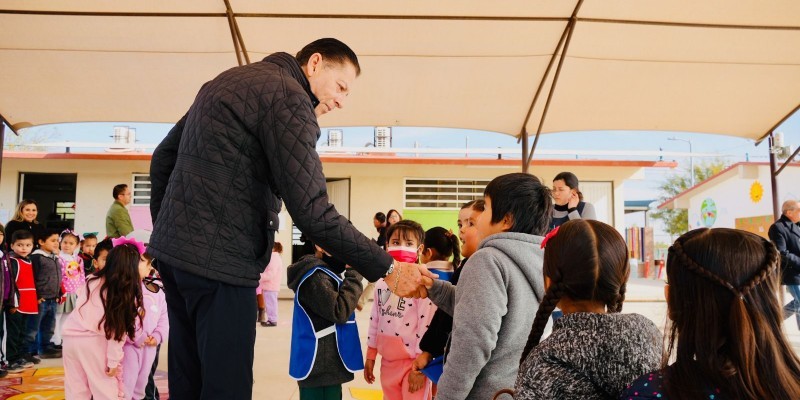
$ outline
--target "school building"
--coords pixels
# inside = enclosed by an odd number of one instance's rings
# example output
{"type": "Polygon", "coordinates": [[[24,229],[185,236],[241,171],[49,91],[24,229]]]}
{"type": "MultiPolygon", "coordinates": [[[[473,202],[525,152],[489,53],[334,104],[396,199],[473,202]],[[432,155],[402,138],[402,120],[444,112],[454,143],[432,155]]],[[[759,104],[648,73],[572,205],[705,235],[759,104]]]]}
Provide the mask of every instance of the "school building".
{"type": "MultiPolygon", "coordinates": [[[[770,168],[767,162],[741,162],[732,165],[715,175],[658,206],[658,208],[669,208],[688,209],[689,229],[705,227],[722,227],[742,229],[758,234],[766,238],[769,226],[774,222],[770,181],[770,168]]],[[[787,199],[800,199],[800,165],[794,163],[788,165],[777,178],[779,207],[787,199]]]]}
{"type": "MultiPolygon", "coordinates": [[[[330,200],[341,214],[349,218],[358,229],[369,237],[378,237],[373,225],[373,216],[377,211],[399,210],[404,218],[417,220],[426,228],[443,226],[457,231],[457,215],[460,204],[481,197],[484,187],[495,176],[520,171],[520,161],[512,159],[409,157],[322,153],[321,157],[327,179],[330,200]]],[[[145,153],[40,153],[5,151],[0,184],[0,222],[8,221],[17,203],[24,198],[34,198],[39,204],[39,221],[49,226],[73,226],[77,232],[99,232],[102,237],[105,233],[105,215],[112,202],[112,187],[120,183],[128,183],[133,189],[133,201],[129,208],[135,229],[152,229],[149,210],[150,184],[148,175],[151,154],[145,153]]],[[[643,179],[645,167],[675,168],[675,163],[651,161],[597,160],[558,160],[534,160],[530,170],[549,186],[553,177],[563,171],[571,171],[579,177],[585,199],[594,204],[599,219],[624,232],[624,182],[630,179],[643,179]]],[[[284,244],[283,260],[286,265],[291,261],[291,243],[298,244],[300,232],[292,227],[291,218],[284,209],[281,213],[281,228],[275,239],[284,244]]]]}

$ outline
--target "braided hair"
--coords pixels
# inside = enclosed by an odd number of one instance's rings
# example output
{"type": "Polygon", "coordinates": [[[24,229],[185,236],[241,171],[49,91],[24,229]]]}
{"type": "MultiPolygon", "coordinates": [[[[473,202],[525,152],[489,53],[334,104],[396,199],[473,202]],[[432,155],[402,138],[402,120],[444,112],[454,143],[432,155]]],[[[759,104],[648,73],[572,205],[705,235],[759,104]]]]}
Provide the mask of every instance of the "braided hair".
{"type": "Polygon", "coordinates": [[[560,226],[558,232],[547,238],[544,256],[544,274],[550,283],[540,304],[520,361],[522,363],[540,340],[552,313],[562,298],[566,297],[575,301],[589,301],[602,303],[610,313],[620,312],[625,298],[626,284],[629,275],[628,252],[625,241],[616,229],[602,222],[591,220],[572,220],[560,226]]]}
{"type": "Polygon", "coordinates": [[[669,317],[671,321],[668,351],[665,356],[664,367],[673,356],[677,361],[668,371],[665,382],[665,388],[670,398],[681,399],[695,398],[697,393],[710,386],[719,388],[725,397],[755,399],[776,398],[800,398],[800,362],[782,332],[782,307],[777,298],[779,253],[772,243],[754,234],[732,229],[697,229],[682,235],[669,249],[667,264],[669,287],[667,299],[669,317]]]}

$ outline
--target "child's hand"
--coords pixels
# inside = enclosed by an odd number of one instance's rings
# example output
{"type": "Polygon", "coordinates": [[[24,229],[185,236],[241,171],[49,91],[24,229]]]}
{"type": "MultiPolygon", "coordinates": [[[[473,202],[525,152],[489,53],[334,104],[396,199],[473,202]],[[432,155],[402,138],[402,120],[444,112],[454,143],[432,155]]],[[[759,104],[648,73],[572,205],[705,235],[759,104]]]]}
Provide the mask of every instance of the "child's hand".
{"type": "Polygon", "coordinates": [[[10,314],[17,313],[18,309],[14,307],[11,307],[9,310],[10,314]]]}
{"type": "Polygon", "coordinates": [[[412,371],[418,371],[424,369],[431,361],[433,357],[432,357],[431,353],[427,352],[422,352],[414,361],[412,365],[412,371]]]}
{"type": "Polygon", "coordinates": [[[158,344],[156,340],[153,336],[149,336],[144,340],[144,344],[148,346],[157,346],[157,344],[158,344]]]}
{"type": "Polygon", "coordinates": [[[414,371],[412,370],[408,376],[409,389],[409,393],[413,393],[421,389],[424,385],[426,381],[426,377],[422,372],[418,371],[414,371]]]}
{"type": "Polygon", "coordinates": [[[110,377],[112,377],[116,376],[117,372],[117,367],[113,368],[109,368],[107,367],[106,371],[106,375],[110,377]]]}
{"type": "Polygon", "coordinates": [[[375,364],[375,360],[369,360],[369,359],[365,361],[364,375],[364,379],[368,382],[367,383],[371,384],[375,382],[375,377],[373,373],[374,366],[375,364]]]}

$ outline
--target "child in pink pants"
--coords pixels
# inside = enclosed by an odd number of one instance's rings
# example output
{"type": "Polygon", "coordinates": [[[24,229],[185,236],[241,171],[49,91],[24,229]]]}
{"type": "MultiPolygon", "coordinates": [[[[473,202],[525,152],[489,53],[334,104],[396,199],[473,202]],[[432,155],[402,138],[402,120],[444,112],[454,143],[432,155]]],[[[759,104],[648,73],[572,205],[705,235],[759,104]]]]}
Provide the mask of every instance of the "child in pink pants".
{"type": "Polygon", "coordinates": [[[140,399],[144,398],[149,376],[157,354],[157,346],[167,339],[169,330],[166,300],[161,286],[151,280],[142,284],[143,302],[144,313],[141,324],[137,323],[136,336],[132,338],[128,337],[123,347],[124,355],[122,362],[122,375],[124,386],[125,399],[140,399]]]}
{"type": "Polygon", "coordinates": [[[85,285],[78,289],[75,308],[63,325],[63,360],[65,375],[65,395],[67,399],[113,400],[123,398],[124,394],[121,380],[123,352],[123,346],[128,335],[134,335],[138,310],[142,309],[141,298],[141,280],[150,271],[147,261],[142,256],[145,246],[132,240],[122,238],[113,240],[115,246],[109,254],[105,267],[90,277],[85,285]],[[132,299],[136,299],[134,304],[130,304],[132,299]]]}
{"type": "MultiPolygon", "coordinates": [[[[391,293],[384,279],[375,283],[375,294],[368,336],[368,346],[364,374],[368,383],[372,383],[375,379],[373,371],[377,354],[381,355],[380,375],[381,387],[386,400],[420,400],[431,399],[431,382],[423,377],[419,371],[412,371],[412,363],[421,352],[419,342],[426,331],[436,307],[427,299],[403,298],[391,293]],[[419,374],[423,386],[412,393],[409,388],[409,374],[419,374]]],[[[408,220],[403,220],[390,226],[387,232],[388,241],[386,250],[398,261],[416,263],[420,244],[424,241],[424,232],[418,223],[408,220]]]]}

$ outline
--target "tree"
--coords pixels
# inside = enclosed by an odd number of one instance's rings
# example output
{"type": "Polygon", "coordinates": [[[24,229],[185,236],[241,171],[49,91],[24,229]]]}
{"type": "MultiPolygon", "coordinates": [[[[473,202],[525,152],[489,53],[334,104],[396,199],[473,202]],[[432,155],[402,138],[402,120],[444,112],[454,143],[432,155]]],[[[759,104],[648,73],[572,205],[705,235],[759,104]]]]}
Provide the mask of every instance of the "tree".
{"type": "Polygon", "coordinates": [[[60,137],[57,126],[47,126],[45,127],[40,127],[28,128],[20,132],[19,136],[14,134],[8,127],[5,131],[5,139],[3,145],[7,150],[14,151],[44,151],[48,148],[37,146],[35,145],[49,142],[60,137]]]}
{"type": "MultiPolygon", "coordinates": [[[[671,240],[689,230],[688,217],[688,210],[684,209],[663,209],[655,211],[651,214],[652,218],[664,222],[666,232],[670,235],[671,240]]],[[[690,188],[691,184],[690,176],[688,171],[681,174],[677,174],[670,177],[659,186],[660,194],[658,199],[659,203],[665,202],[675,197],[690,188]]],[[[706,162],[695,166],[693,171],[696,184],[700,183],[722,171],[726,166],[724,161],[718,159],[711,162],[706,162]]]]}

